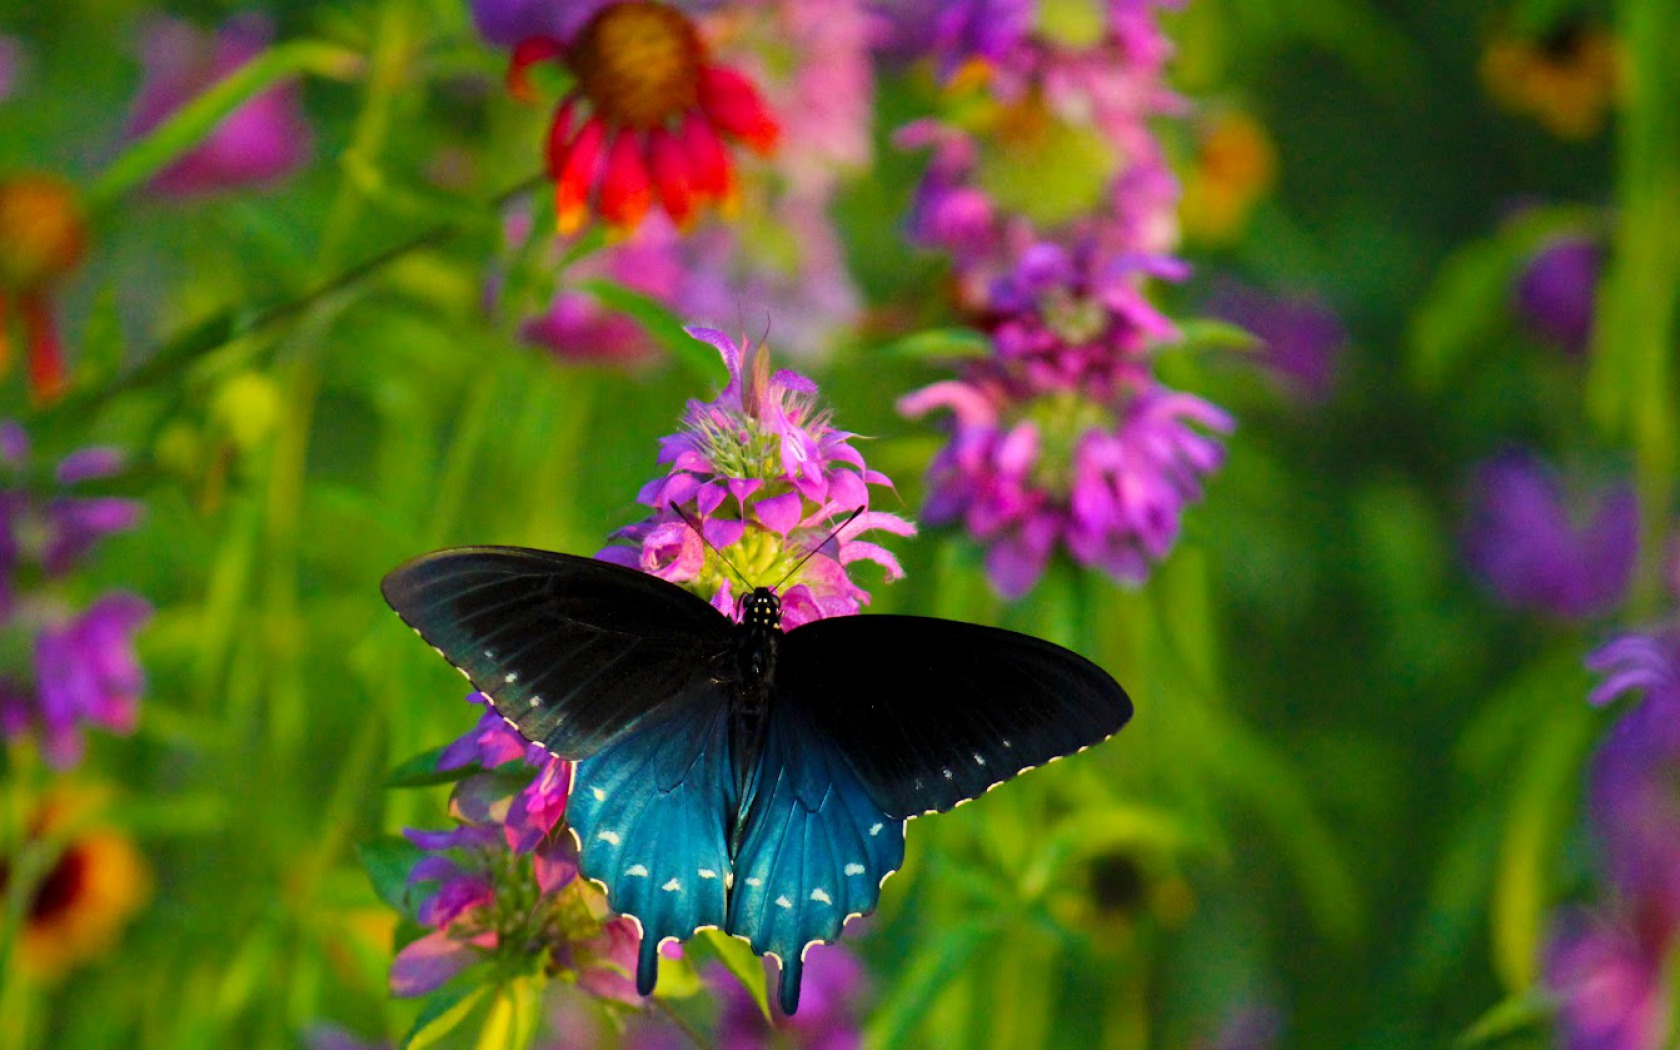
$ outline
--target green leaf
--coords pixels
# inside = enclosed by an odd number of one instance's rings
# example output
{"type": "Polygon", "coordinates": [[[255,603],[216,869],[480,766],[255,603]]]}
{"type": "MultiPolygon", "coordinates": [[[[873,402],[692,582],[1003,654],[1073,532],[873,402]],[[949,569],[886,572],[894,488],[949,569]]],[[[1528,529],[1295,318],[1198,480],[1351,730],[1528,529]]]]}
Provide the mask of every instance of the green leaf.
{"type": "Polygon", "coordinates": [[[539,975],[527,975],[513,978],[498,989],[476,1043],[477,1050],[512,1050],[532,1045],[543,1022],[542,999],[547,980],[539,975]]]}
{"type": "Polygon", "coordinates": [[[684,321],[658,300],[611,281],[592,279],[581,283],[581,287],[592,295],[606,308],[625,314],[635,321],[683,367],[705,384],[720,386],[728,380],[718,353],[708,344],[694,338],[686,332],[684,321]]]}
{"type": "Polygon", "coordinates": [[[1247,330],[1235,324],[1205,318],[1176,323],[1180,336],[1178,342],[1161,347],[1159,353],[1220,351],[1250,353],[1257,353],[1264,348],[1263,342],[1247,330]]]}
{"type": "Polygon", "coordinates": [[[941,992],[963,971],[978,952],[997,937],[996,926],[989,921],[966,923],[947,930],[909,963],[890,997],[878,1008],[865,1033],[865,1045],[871,1050],[886,1050],[911,1044],[917,1028],[941,992]]]}
{"type": "Polygon", "coordinates": [[[383,836],[357,845],[358,857],[376,893],[384,902],[397,911],[406,913],[408,909],[408,874],[424,852],[401,836],[383,836]]]}
{"type": "Polygon", "coordinates": [[[246,102],[284,80],[307,73],[338,79],[349,79],[363,67],[362,55],[325,41],[301,40],[283,43],[267,49],[185,105],[120,155],[88,189],[87,198],[91,209],[109,207],[185,153],[197,146],[222,120],[246,102]]]}
{"type": "Polygon", "coordinates": [[[971,328],[953,327],[924,330],[914,333],[880,347],[878,353],[890,357],[912,360],[946,361],[954,359],[970,359],[987,357],[991,352],[991,341],[982,333],[971,328]]]}
{"type": "Polygon", "coordinates": [[[458,987],[446,987],[428,997],[413,1026],[401,1042],[407,1050],[423,1050],[437,1045],[463,1024],[494,990],[486,985],[463,985],[458,987]]]}
{"type": "Polygon", "coordinates": [[[720,962],[752,996],[765,1018],[769,1021],[772,1017],[769,1004],[767,975],[761,960],[744,941],[719,931],[703,931],[691,941],[685,950],[692,958],[696,969],[700,969],[703,962],[713,960],[720,962]]]}
{"type": "Polygon", "coordinates": [[[440,746],[406,760],[388,772],[383,781],[383,786],[390,789],[418,788],[456,782],[481,771],[478,763],[470,763],[464,766],[450,769],[439,769],[436,764],[446,746],[440,746]]]}
{"type": "Polygon", "coordinates": [[[1579,787],[1579,768],[1598,722],[1596,714],[1583,700],[1573,697],[1547,711],[1535,711],[1535,725],[1544,726],[1523,754],[1508,813],[1493,890],[1492,929],[1494,968],[1507,989],[1515,994],[1528,990],[1536,980],[1536,965],[1545,917],[1553,904],[1550,872],[1579,787]]]}
{"type": "Polygon", "coordinates": [[[1549,1023],[1553,1010],[1551,1004],[1537,994],[1523,994],[1507,998],[1486,1012],[1454,1041],[1455,1050],[1465,1050],[1499,1041],[1549,1023]]]}

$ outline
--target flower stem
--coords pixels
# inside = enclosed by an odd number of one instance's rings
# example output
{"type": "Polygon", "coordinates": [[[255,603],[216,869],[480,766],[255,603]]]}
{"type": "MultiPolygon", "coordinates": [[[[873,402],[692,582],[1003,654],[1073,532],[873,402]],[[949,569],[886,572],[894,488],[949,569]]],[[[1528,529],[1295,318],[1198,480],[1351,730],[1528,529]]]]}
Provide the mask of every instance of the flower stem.
{"type": "Polygon", "coordinates": [[[1629,610],[1635,619],[1655,614],[1663,596],[1661,569],[1680,453],[1671,356],[1675,351],[1677,307],[1680,303],[1680,67],[1673,62],[1672,42],[1680,37],[1680,7],[1667,0],[1621,0],[1618,6],[1619,35],[1626,45],[1627,102],[1618,124],[1618,217],[1612,260],[1602,290],[1594,337],[1593,369],[1589,377],[1588,408],[1600,430],[1613,440],[1631,442],[1642,509],[1641,564],[1629,610]]]}

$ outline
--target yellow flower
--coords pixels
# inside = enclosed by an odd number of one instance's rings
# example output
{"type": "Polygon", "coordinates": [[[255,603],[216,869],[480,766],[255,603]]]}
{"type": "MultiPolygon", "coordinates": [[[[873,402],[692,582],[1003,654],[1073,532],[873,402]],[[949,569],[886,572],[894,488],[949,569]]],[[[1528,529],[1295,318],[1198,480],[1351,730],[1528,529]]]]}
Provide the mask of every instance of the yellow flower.
{"type": "Polygon", "coordinates": [[[1252,117],[1238,110],[1226,110],[1212,115],[1200,136],[1193,165],[1186,177],[1180,212],[1185,237],[1214,245],[1236,241],[1242,235],[1254,206],[1269,193],[1276,179],[1277,158],[1275,149],[1263,126],[1252,117]]]}
{"type": "MultiPolygon", "coordinates": [[[[46,982],[58,979],[75,966],[108,952],[123,928],[151,895],[150,869],[130,839],[111,828],[87,827],[85,816],[94,794],[63,792],[42,803],[30,839],[41,843],[61,832],[69,836],[51,867],[34,887],[17,945],[19,969],[46,982]]],[[[0,861],[0,892],[9,881],[9,872],[0,861]]]]}
{"type": "Polygon", "coordinates": [[[1533,117],[1549,131],[1563,139],[1584,140],[1597,134],[1603,126],[1610,105],[1619,90],[1621,61],[1617,42],[1607,33],[1573,24],[1539,41],[1502,35],[1488,43],[1479,68],[1488,93],[1504,108],[1533,117]]]}

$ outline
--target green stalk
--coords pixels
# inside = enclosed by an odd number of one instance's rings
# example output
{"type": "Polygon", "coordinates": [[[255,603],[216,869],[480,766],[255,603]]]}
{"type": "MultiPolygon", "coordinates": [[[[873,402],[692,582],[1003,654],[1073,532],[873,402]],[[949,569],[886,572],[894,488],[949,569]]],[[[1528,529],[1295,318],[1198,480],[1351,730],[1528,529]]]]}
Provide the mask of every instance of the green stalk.
{"type": "Polygon", "coordinates": [[[1588,390],[1588,411],[1605,438],[1631,444],[1641,505],[1641,565],[1630,607],[1633,619],[1649,618],[1660,609],[1663,591],[1661,566],[1674,495],[1680,436],[1677,432],[1673,363],[1677,306],[1680,301],[1680,65],[1674,61],[1673,44],[1680,36],[1680,6],[1669,0],[1620,0],[1617,15],[1626,59],[1627,100],[1618,125],[1618,208],[1612,260],[1601,288],[1588,390]]]}

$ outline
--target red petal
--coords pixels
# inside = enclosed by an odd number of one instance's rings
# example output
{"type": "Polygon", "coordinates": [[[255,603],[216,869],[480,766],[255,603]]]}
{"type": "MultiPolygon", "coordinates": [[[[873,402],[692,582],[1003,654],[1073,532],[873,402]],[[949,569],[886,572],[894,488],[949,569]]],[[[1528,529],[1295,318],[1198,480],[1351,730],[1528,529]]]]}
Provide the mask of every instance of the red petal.
{"type": "Polygon", "coordinates": [[[716,201],[724,199],[732,189],[732,175],[729,157],[717,135],[699,113],[691,111],[685,119],[681,131],[683,147],[689,158],[690,185],[698,198],[704,201],[716,201]]]}
{"type": "Polygon", "coordinates": [[[536,101],[536,94],[529,76],[529,67],[540,61],[556,60],[564,52],[564,46],[559,40],[549,37],[536,36],[523,39],[514,48],[506,78],[506,85],[510,94],[520,101],[531,103],[536,101]]]}
{"type": "Polygon", "coordinates": [[[643,144],[640,136],[634,129],[626,128],[619,132],[609,152],[602,176],[599,203],[602,215],[609,224],[627,231],[635,228],[646,214],[652,199],[652,189],[646,163],[643,158],[643,144]]]}
{"type": "Polygon", "coordinates": [[[695,202],[691,187],[691,162],[688,154],[674,136],[664,128],[656,128],[649,132],[648,151],[651,173],[663,207],[677,226],[684,228],[692,217],[695,202]]]}
{"type": "Polygon", "coordinates": [[[44,297],[37,295],[20,296],[19,302],[28,344],[30,379],[33,396],[38,404],[48,404],[55,400],[64,392],[66,381],[61,345],[57,335],[55,320],[44,297]]]}
{"type": "Polygon", "coordinates": [[[564,168],[568,153],[568,141],[572,134],[577,105],[576,97],[567,99],[556,111],[550,126],[546,143],[545,152],[548,174],[551,179],[558,180],[564,168]]]}
{"type": "Polygon", "coordinates": [[[556,221],[559,234],[565,236],[576,232],[587,222],[589,198],[602,152],[605,128],[598,116],[586,122],[571,143],[563,168],[556,182],[556,221]]]}
{"type": "Polygon", "coordinates": [[[744,76],[730,69],[715,66],[701,69],[699,88],[699,102],[707,116],[723,131],[743,141],[757,152],[768,153],[773,149],[779,136],[779,128],[753,84],[744,76]]]}

